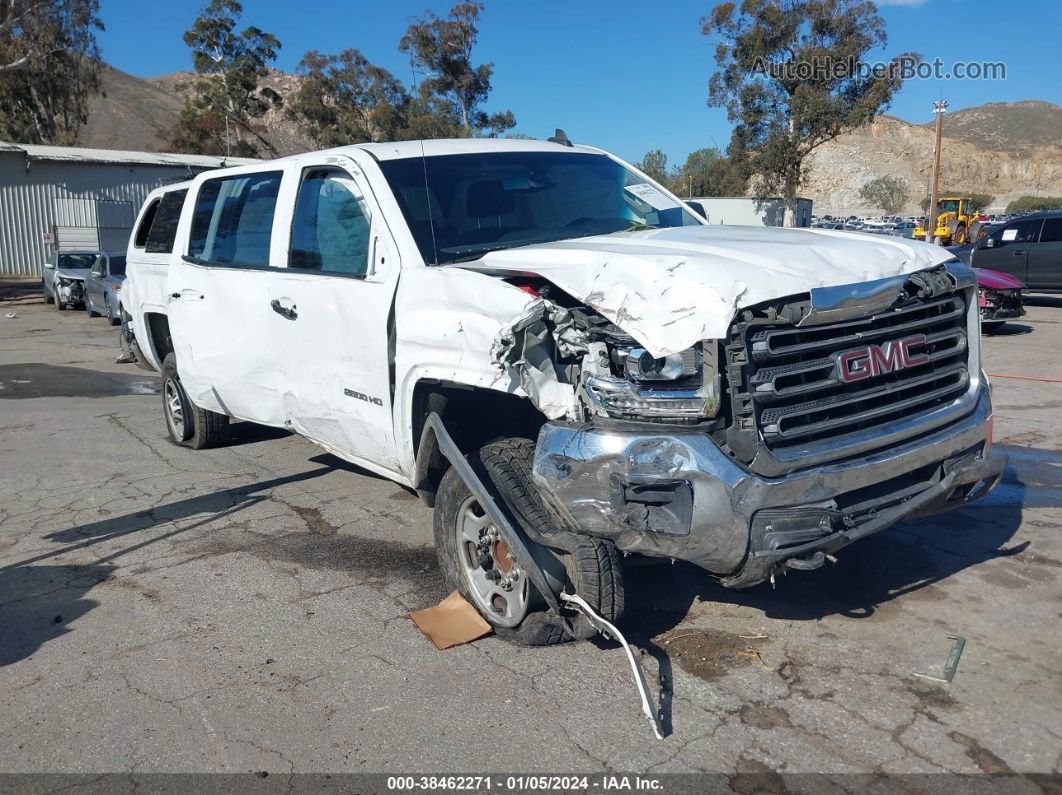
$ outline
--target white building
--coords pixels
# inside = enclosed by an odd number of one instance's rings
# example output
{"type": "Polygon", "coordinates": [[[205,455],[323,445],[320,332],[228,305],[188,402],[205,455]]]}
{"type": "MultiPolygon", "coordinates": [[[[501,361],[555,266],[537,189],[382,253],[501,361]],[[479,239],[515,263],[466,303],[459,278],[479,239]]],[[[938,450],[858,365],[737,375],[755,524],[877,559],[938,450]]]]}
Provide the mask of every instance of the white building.
{"type": "MultiPolygon", "coordinates": [[[[760,199],[748,197],[693,197],[687,201],[703,211],[711,224],[766,226],[783,226],[784,216],[784,200],[778,196],[760,199]]],[[[811,225],[812,199],[798,198],[797,202],[796,227],[807,227],[811,225]]]]}
{"type": "Polygon", "coordinates": [[[207,169],[258,162],[253,160],[204,156],[0,143],[0,275],[41,275],[41,265],[54,248],[75,249],[125,250],[136,213],[149,192],[160,185],[180,181],[207,169]]]}

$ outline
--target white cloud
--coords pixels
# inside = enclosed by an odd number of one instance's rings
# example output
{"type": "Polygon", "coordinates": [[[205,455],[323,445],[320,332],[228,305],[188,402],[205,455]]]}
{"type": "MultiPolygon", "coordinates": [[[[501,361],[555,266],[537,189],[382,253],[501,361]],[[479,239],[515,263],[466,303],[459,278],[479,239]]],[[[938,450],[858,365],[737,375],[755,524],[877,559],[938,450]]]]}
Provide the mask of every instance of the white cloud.
{"type": "Polygon", "coordinates": [[[928,0],[875,0],[879,6],[893,6],[914,7],[923,5],[928,0]]]}

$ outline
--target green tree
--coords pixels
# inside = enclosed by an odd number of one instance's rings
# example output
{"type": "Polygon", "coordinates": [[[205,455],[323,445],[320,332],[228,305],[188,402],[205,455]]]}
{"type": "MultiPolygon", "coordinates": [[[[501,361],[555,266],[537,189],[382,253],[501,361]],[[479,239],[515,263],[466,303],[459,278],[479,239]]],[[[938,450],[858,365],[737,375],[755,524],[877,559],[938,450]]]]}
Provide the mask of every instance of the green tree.
{"type": "Polygon", "coordinates": [[[668,169],[668,159],[666,154],[660,149],[648,151],[640,162],[636,164],[639,169],[652,179],[662,184],[668,185],[671,178],[668,169]]]}
{"type": "Polygon", "coordinates": [[[698,196],[743,196],[746,189],[746,183],[739,167],[716,148],[702,148],[691,153],[675,178],[677,190],[687,195],[698,196]]]}
{"type": "Polygon", "coordinates": [[[0,139],[30,143],[71,144],[76,142],[81,127],[88,119],[90,99],[100,92],[100,53],[95,34],[103,29],[97,0],[0,0],[0,139]]]}
{"type": "Polygon", "coordinates": [[[718,69],[709,80],[708,105],[727,108],[729,119],[736,124],[728,152],[749,175],[756,175],[756,194],[763,196],[780,192],[784,198],[786,227],[795,224],[797,192],[802,180],[805,159],[820,145],[868,122],[888,105],[902,83],[899,67],[902,59],[916,61],[918,56],[910,52],[896,58],[888,67],[868,72],[857,68],[869,51],[887,46],[886,26],[873,3],[862,0],[743,0],[739,6],[733,2],[718,4],[701,22],[702,33],[716,42],[715,59],[718,69]]]}
{"type": "Polygon", "coordinates": [[[971,202],[970,209],[971,214],[975,213],[979,213],[985,210],[995,199],[994,195],[982,193],[970,193],[971,202]]]}
{"type": "Polygon", "coordinates": [[[860,198],[869,205],[880,209],[887,214],[893,215],[899,212],[905,205],[907,201],[910,187],[907,181],[901,178],[892,176],[881,176],[866,183],[860,188],[859,193],[860,198]]]}
{"type": "Polygon", "coordinates": [[[276,58],[281,45],[276,37],[253,26],[236,33],[243,6],[236,0],[212,0],[183,39],[192,51],[193,64],[198,77],[192,85],[193,92],[170,136],[171,149],[219,155],[258,156],[263,149],[274,156],[277,150],[264,135],[259,121],[269,110],[282,104],[281,97],[273,89],[260,87],[261,80],[269,74],[269,66],[276,58]]]}
{"type": "Polygon", "coordinates": [[[304,78],[298,90],[288,99],[286,112],[318,149],[369,141],[399,140],[409,125],[411,99],[404,87],[387,69],[371,64],[357,49],[348,49],[336,55],[323,55],[316,51],[306,52],[297,69],[304,78]]]}
{"type": "Polygon", "coordinates": [[[415,68],[421,71],[419,87],[424,110],[433,112],[440,111],[439,102],[451,104],[453,110],[442,113],[443,118],[455,113],[466,137],[481,132],[496,136],[515,126],[515,119],[510,110],[489,114],[479,109],[490,94],[493,64],[472,65],[472,51],[477,41],[479,18],[485,7],[482,2],[458,2],[444,19],[429,11],[410,25],[400,41],[400,50],[409,55],[415,68]]]}
{"type": "Polygon", "coordinates": [[[1026,195],[1009,202],[1006,208],[1006,212],[1013,214],[1050,210],[1062,209],[1062,197],[1050,197],[1030,196],[1026,195]]]}

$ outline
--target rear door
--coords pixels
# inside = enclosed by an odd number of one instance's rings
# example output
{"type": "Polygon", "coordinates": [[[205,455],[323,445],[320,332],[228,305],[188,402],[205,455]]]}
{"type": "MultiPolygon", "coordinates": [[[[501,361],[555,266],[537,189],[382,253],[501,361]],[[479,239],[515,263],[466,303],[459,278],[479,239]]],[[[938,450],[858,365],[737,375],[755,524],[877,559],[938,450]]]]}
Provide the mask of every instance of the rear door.
{"type": "Polygon", "coordinates": [[[198,182],[182,213],[178,236],[180,256],[174,255],[167,279],[169,325],[181,379],[193,402],[204,408],[262,424],[284,425],[284,418],[270,336],[269,284],[273,259],[284,260],[273,248],[274,217],[283,171],[243,171],[198,182]]]}
{"type": "Polygon", "coordinates": [[[344,457],[378,472],[394,473],[398,466],[394,437],[389,348],[390,315],[400,270],[397,248],[361,168],[349,158],[309,156],[294,163],[283,205],[291,210],[286,263],[270,282],[267,299],[271,306],[271,335],[282,372],[284,409],[290,424],[304,435],[344,457]]]}
{"type": "Polygon", "coordinates": [[[1028,257],[1028,287],[1036,289],[1062,290],[1062,217],[1052,217],[1044,219],[1038,242],[1031,245],[1028,257]]]}

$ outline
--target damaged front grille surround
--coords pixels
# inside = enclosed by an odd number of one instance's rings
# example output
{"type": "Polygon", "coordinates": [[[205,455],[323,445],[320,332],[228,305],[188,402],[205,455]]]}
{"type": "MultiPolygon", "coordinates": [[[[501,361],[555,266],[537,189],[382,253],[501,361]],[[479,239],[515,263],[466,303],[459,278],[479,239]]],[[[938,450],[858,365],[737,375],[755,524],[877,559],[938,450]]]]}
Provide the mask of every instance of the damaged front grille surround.
{"type": "Polygon", "coordinates": [[[730,456],[759,474],[777,476],[805,464],[813,450],[824,460],[842,459],[854,444],[877,436],[886,444],[886,433],[905,439],[920,432],[919,421],[941,420],[941,413],[967,395],[977,368],[969,363],[968,314],[969,290],[950,278],[946,267],[909,276],[890,307],[882,307],[860,317],[852,313],[807,326],[809,299],[806,295],[743,310],[732,325],[724,352],[731,422],[712,436],[730,456]]]}

